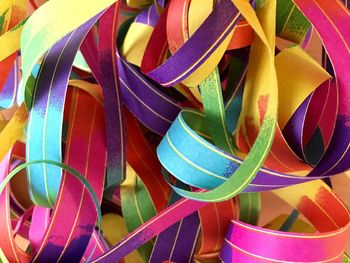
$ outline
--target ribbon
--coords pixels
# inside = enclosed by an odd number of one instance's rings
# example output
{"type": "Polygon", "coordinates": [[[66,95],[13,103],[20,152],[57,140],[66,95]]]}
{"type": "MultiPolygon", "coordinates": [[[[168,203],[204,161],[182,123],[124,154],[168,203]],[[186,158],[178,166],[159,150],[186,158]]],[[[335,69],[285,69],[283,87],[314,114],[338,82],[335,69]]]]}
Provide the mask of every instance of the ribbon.
{"type": "Polygon", "coordinates": [[[50,0],[2,0],[0,4],[0,212],[0,258],[1,262],[316,262],[349,262],[348,243],[350,220],[348,193],[349,175],[349,75],[350,17],[348,1],[302,0],[205,0],[131,0],[123,1],[101,0],[50,0]],[[266,197],[282,205],[276,208],[266,197]]]}

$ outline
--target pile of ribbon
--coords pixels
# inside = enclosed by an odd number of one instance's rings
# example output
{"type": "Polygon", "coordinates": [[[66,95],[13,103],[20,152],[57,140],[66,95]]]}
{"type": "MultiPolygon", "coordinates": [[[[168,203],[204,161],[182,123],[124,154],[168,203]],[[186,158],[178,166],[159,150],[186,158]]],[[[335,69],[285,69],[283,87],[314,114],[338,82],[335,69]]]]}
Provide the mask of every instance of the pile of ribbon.
{"type": "Polygon", "coordinates": [[[350,186],[350,90],[350,1],[336,0],[51,0],[0,0],[0,262],[12,262],[293,262],[350,262],[346,250],[349,246],[350,220],[349,206],[338,197],[334,182],[335,176],[342,176],[346,188],[350,186]],[[269,208],[261,204],[261,192],[268,192],[289,205],[289,214],[275,214],[271,223],[260,225],[259,215],[269,208]],[[317,61],[307,50],[314,37],[319,38],[321,62],[317,61]]]}

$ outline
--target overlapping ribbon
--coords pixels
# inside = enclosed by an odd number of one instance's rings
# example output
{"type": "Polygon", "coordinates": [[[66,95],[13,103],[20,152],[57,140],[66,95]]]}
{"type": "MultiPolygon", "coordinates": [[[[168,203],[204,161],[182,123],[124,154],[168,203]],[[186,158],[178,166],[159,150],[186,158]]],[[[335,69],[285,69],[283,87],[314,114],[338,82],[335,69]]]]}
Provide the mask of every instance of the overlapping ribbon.
{"type": "Polygon", "coordinates": [[[348,1],[330,0],[153,0],[79,0],[73,1],[1,0],[0,5],[0,170],[0,262],[314,262],[348,262],[350,216],[348,200],[344,203],[338,195],[334,177],[344,176],[345,188],[349,186],[350,152],[350,14],[348,1]],[[272,215],[277,218],[264,226],[258,218],[271,209],[261,201],[261,192],[269,192],[289,205],[290,215],[272,215]],[[320,51],[310,53],[308,47],[315,42],[321,45],[320,51]],[[322,54],[322,63],[313,58],[322,54]]]}

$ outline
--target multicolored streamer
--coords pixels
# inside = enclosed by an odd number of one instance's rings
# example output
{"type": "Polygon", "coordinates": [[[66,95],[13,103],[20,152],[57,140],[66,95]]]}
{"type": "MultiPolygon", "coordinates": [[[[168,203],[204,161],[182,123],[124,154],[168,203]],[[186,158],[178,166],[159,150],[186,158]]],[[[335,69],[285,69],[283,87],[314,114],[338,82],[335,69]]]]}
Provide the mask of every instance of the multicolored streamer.
{"type": "Polygon", "coordinates": [[[0,262],[248,262],[349,262],[350,215],[348,194],[350,159],[349,149],[350,141],[350,2],[337,0],[130,0],[124,1],[102,0],[1,0],[0,5],[0,213],[0,262]],[[267,196],[285,203],[280,207],[266,201],[267,196]]]}

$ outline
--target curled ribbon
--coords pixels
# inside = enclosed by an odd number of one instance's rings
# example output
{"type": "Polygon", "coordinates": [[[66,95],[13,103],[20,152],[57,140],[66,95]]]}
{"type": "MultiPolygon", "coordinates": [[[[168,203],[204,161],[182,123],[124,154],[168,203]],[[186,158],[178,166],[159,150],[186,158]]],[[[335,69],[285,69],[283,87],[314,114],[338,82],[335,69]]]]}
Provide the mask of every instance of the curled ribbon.
{"type": "Polygon", "coordinates": [[[65,0],[2,0],[0,4],[0,209],[0,258],[1,262],[299,262],[348,262],[350,217],[348,199],[339,194],[339,187],[349,185],[350,105],[350,14],[348,1],[306,0],[167,0],[84,0],[69,1],[65,0]],[[264,201],[268,192],[275,200],[282,199],[290,213],[280,215],[268,222],[262,223],[272,207],[264,201]],[[319,44],[320,52],[309,52],[314,43],[319,44]],[[321,62],[315,56],[322,55],[321,62]]]}

